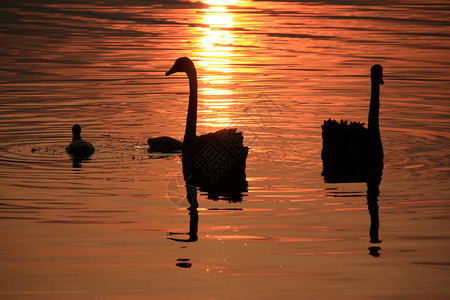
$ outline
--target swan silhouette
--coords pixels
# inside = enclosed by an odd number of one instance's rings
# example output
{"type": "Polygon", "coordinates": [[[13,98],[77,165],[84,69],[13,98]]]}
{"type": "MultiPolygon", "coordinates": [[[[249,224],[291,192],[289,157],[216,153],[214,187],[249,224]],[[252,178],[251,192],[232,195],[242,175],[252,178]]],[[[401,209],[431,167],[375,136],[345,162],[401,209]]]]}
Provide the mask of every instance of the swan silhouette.
{"type": "Polygon", "coordinates": [[[72,132],[73,136],[72,141],[66,148],[67,153],[78,159],[83,159],[87,158],[92,155],[95,151],[95,150],[93,146],[90,142],[86,141],[81,138],[81,127],[79,124],[75,124],[72,128],[72,132]]]}
{"type": "Polygon", "coordinates": [[[381,174],[383,167],[383,149],[381,141],[379,123],[379,112],[380,102],[379,98],[380,90],[380,85],[384,85],[383,76],[383,67],[377,64],[372,66],[371,71],[371,95],[368,119],[368,128],[364,128],[364,123],[343,121],[338,122],[330,119],[326,120],[322,126],[322,133],[323,145],[321,156],[323,163],[323,170],[322,174],[326,182],[366,182],[372,178],[381,178],[381,174]]]}
{"type": "Polygon", "coordinates": [[[219,131],[198,136],[196,134],[198,93],[197,74],[194,64],[188,57],[182,57],[177,59],[171,69],[166,72],[166,77],[177,72],[185,72],[189,80],[189,102],[184,139],[182,145],[182,155],[183,171],[186,184],[200,187],[201,190],[208,191],[213,198],[218,196],[233,197],[238,195],[247,189],[247,184],[245,172],[246,160],[248,153],[248,147],[243,146],[243,135],[234,128],[226,128],[219,131]]]}
{"type": "Polygon", "coordinates": [[[149,138],[147,142],[150,147],[149,146],[148,152],[174,153],[181,152],[182,148],[183,142],[180,141],[171,137],[166,136],[162,136],[162,137],[149,138]]]}

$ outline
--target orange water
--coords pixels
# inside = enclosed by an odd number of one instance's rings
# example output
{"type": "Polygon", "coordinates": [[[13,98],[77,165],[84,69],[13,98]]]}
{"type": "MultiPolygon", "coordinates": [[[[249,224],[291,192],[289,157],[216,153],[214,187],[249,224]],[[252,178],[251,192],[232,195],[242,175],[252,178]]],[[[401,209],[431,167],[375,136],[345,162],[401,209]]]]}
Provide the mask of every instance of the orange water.
{"type": "Polygon", "coordinates": [[[173,1],[134,1],[91,2],[35,1],[1,4],[0,107],[0,299],[9,299],[347,299],[443,299],[449,296],[449,111],[449,4],[445,1],[391,1],[387,3],[350,1],[173,1]],[[198,134],[229,126],[237,127],[244,132],[245,144],[251,148],[247,161],[248,192],[241,203],[208,200],[204,194],[199,197],[198,242],[188,243],[178,242],[167,238],[187,239],[189,223],[179,155],[147,154],[146,139],[151,136],[183,137],[187,107],[188,83],[184,75],[163,76],[177,57],[188,56],[194,60],[199,77],[199,97],[198,134]],[[370,91],[369,69],[375,62],[384,66],[385,83],[381,91],[380,125],[385,155],[385,167],[379,193],[381,245],[369,244],[369,222],[364,183],[325,184],[321,175],[321,126],[324,119],[333,118],[366,121],[370,91]],[[71,138],[71,126],[78,121],[83,127],[83,137],[93,143],[97,152],[79,168],[73,168],[65,149],[71,138]],[[380,247],[379,258],[369,255],[369,247],[380,247]]]}

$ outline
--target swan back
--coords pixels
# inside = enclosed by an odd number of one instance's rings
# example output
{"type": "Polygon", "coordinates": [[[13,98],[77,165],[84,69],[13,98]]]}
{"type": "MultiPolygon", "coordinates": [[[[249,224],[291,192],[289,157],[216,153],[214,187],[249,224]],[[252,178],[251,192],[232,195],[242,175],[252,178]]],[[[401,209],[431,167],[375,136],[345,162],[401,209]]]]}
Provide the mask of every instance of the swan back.
{"type": "Polygon", "coordinates": [[[163,136],[161,137],[149,138],[147,142],[148,142],[149,146],[148,152],[174,153],[181,152],[183,143],[180,141],[176,139],[167,136],[163,136]]]}
{"type": "Polygon", "coordinates": [[[248,184],[246,180],[245,167],[246,169],[246,160],[248,153],[248,147],[243,146],[243,135],[234,128],[226,128],[213,133],[209,133],[198,137],[182,152],[183,169],[186,182],[193,185],[200,187],[201,190],[208,192],[210,198],[215,199],[219,197],[223,197],[231,199],[241,199],[242,193],[247,191],[248,184]]]}

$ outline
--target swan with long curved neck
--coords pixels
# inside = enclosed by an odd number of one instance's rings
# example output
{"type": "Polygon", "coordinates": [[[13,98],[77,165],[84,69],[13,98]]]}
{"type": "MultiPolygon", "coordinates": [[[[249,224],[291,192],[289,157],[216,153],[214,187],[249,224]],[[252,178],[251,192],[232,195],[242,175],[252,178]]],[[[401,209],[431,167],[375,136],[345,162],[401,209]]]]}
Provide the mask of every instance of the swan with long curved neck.
{"type": "Polygon", "coordinates": [[[383,77],[383,68],[377,64],[372,66],[371,71],[371,94],[368,118],[368,128],[363,127],[364,123],[343,121],[339,122],[330,119],[326,120],[322,126],[322,132],[323,146],[321,155],[323,163],[323,174],[327,182],[367,181],[373,178],[381,178],[381,174],[383,167],[383,150],[379,128],[380,86],[384,84],[383,77]]]}
{"type": "MultiPolygon", "coordinates": [[[[177,72],[182,72],[186,73],[189,80],[189,101],[185,132],[182,148],[182,158],[185,180],[195,177],[198,184],[204,187],[212,187],[217,188],[220,186],[225,189],[237,191],[246,190],[247,184],[245,177],[245,168],[248,151],[248,147],[244,147],[243,142],[243,136],[241,132],[237,132],[235,128],[228,128],[199,136],[196,135],[198,95],[197,72],[193,62],[188,57],[182,57],[177,59],[171,69],[166,72],[166,77],[177,72]]],[[[220,195],[225,191],[218,191],[220,195]]]]}

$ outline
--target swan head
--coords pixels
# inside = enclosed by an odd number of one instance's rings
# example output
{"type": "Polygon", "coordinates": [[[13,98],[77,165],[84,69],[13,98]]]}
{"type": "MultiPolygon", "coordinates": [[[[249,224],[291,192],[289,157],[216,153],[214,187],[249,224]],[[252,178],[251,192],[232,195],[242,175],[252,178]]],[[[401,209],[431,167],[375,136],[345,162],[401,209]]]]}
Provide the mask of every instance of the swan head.
{"type": "Polygon", "coordinates": [[[72,128],[72,132],[73,136],[72,140],[74,141],[79,140],[81,140],[81,126],[78,124],[74,124],[72,128]]]}
{"type": "Polygon", "coordinates": [[[74,124],[72,128],[73,135],[74,134],[75,134],[79,135],[81,132],[81,126],[78,124],[74,124]]]}
{"type": "Polygon", "coordinates": [[[170,70],[166,72],[166,76],[168,76],[174,73],[179,72],[184,72],[188,74],[189,74],[196,71],[195,70],[194,64],[189,58],[185,57],[181,57],[176,60],[174,64],[170,70]]]}
{"type": "Polygon", "coordinates": [[[383,69],[381,65],[377,64],[376,64],[372,66],[371,71],[371,78],[373,83],[376,83],[382,85],[384,84],[383,77],[383,69]]]}

